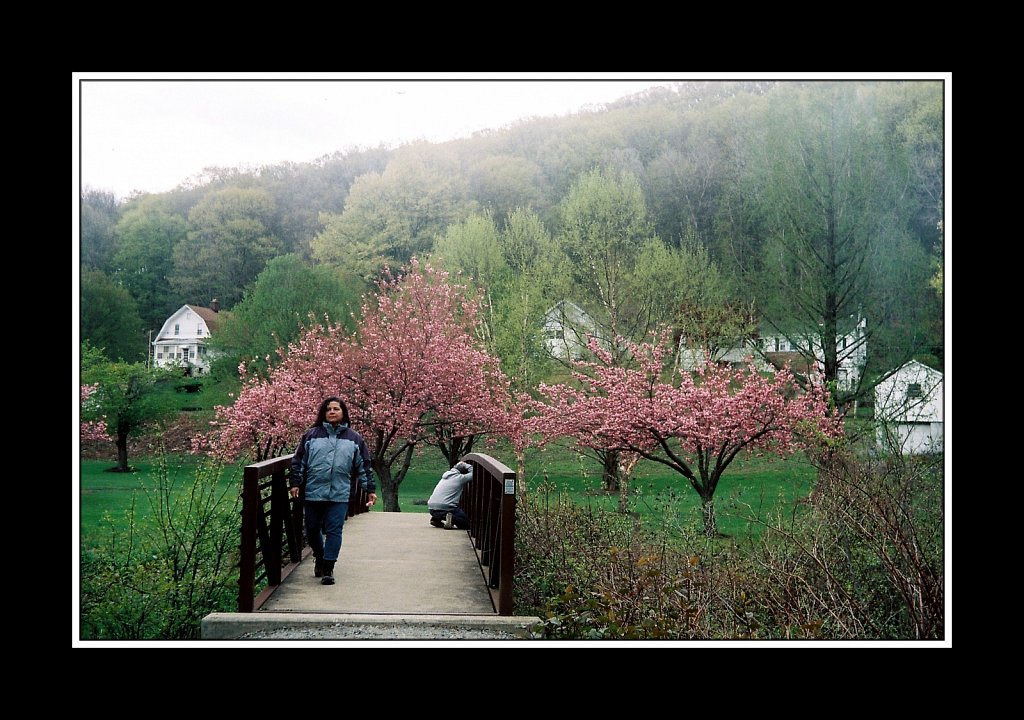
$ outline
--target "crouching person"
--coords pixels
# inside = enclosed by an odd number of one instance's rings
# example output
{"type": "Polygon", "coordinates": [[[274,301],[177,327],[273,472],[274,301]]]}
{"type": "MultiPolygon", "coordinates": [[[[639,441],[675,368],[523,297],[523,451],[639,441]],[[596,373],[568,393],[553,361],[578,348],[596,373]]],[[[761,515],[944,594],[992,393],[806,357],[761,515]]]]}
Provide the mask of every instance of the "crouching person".
{"type": "Polygon", "coordinates": [[[464,462],[458,462],[454,467],[444,473],[435,488],[427,503],[431,518],[429,523],[435,527],[469,529],[470,525],[468,516],[458,507],[462,491],[467,483],[472,479],[472,467],[464,462]]]}

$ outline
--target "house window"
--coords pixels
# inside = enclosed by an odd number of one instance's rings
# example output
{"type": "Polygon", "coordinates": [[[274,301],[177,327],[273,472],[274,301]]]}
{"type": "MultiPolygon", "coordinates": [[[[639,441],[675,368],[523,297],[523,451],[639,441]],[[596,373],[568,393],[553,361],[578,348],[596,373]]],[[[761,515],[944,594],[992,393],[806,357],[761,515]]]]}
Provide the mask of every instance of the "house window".
{"type": "Polygon", "coordinates": [[[164,355],[162,352],[158,352],[160,353],[157,353],[157,358],[159,359],[163,359],[164,355]]]}
{"type": "Polygon", "coordinates": [[[197,324],[197,330],[196,332],[197,336],[202,336],[203,332],[203,328],[201,324],[197,324]]]}
{"type": "Polygon", "coordinates": [[[179,324],[175,324],[174,329],[174,335],[176,336],[180,334],[180,328],[179,324]]]}
{"type": "Polygon", "coordinates": [[[921,385],[920,383],[910,383],[907,387],[907,398],[919,398],[923,396],[921,385]]]}

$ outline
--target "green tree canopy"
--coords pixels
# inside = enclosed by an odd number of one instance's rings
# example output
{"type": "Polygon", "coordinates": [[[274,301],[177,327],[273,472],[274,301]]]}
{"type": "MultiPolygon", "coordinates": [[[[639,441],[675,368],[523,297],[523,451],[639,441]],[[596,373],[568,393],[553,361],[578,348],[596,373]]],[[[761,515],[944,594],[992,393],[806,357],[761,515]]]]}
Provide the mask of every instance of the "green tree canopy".
{"type": "Polygon", "coordinates": [[[434,248],[435,254],[442,258],[447,268],[464,274],[477,286],[483,288],[492,288],[505,281],[508,273],[508,267],[505,262],[498,230],[490,213],[472,215],[465,219],[448,226],[443,236],[439,238],[434,248]]]}
{"type": "Polygon", "coordinates": [[[205,197],[189,212],[187,237],[174,250],[174,273],[170,279],[173,287],[186,301],[207,305],[214,296],[228,309],[242,298],[245,287],[251,283],[269,260],[282,251],[282,245],[274,232],[275,213],[272,200],[263,189],[228,187],[205,197]]]}
{"type": "Polygon", "coordinates": [[[112,268],[112,260],[115,248],[114,226],[117,222],[118,206],[114,195],[109,192],[90,189],[84,189],[81,195],[80,210],[80,263],[82,267],[108,271],[112,268]]]}
{"type": "Polygon", "coordinates": [[[147,369],[143,363],[110,362],[87,343],[83,343],[81,355],[81,383],[85,385],[97,385],[97,389],[83,405],[81,415],[83,421],[105,421],[109,435],[115,438],[118,451],[117,471],[125,472],[129,470],[127,444],[128,438],[156,426],[165,418],[175,412],[175,407],[160,390],[159,385],[170,378],[168,371],[161,369],[147,369]]]}
{"type": "MultiPolygon", "coordinates": [[[[626,360],[625,346],[615,345],[616,337],[642,342],[658,324],[681,325],[686,314],[700,308],[723,304],[729,299],[726,283],[705,250],[698,245],[670,249],[655,235],[649,220],[643,194],[636,177],[628,173],[613,174],[603,171],[593,171],[582,176],[562,203],[563,230],[557,241],[564,255],[561,272],[563,297],[575,300],[590,314],[600,338],[611,349],[614,362],[618,364],[626,360]]],[[[587,330],[581,327],[578,331],[582,336],[587,330]]]]}
{"type": "Polygon", "coordinates": [[[885,134],[874,87],[845,84],[787,87],[772,95],[757,169],[762,171],[761,197],[769,235],[765,246],[762,291],[767,318],[779,330],[792,334],[791,339],[809,359],[823,354],[825,379],[833,383],[835,400],[842,403],[861,395],[869,388],[864,384],[842,390],[834,384],[838,374],[838,343],[845,333],[844,325],[868,317],[867,350],[881,365],[894,367],[912,355],[913,336],[922,325],[918,316],[929,277],[928,257],[909,231],[915,213],[907,181],[912,178],[906,153],[885,134]],[[807,341],[808,328],[815,340],[807,341]]]}
{"type": "Polygon", "coordinates": [[[476,159],[475,163],[467,172],[473,195],[481,207],[492,212],[494,219],[505,219],[517,208],[534,206],[540,203],[547,185],[539,166],[531,160],[504,154],[491,154],[476,159]]]}
{"type": "Polygon", "coordinates": [[[494,303],[496,307],[494,352],[501,359],[503,368],[511,380],[513,389],[519,391],[532,390],[546,373],[550,362],[543,340],[542,333],[545,312],[557,298],[554,291],[560,251],[556,248],[550,234],[538,215],[532,209],[516,208],[508,217],[500,237],[502,254],[508,271],[507,279],[495,294],[494,303]]]}
{"type": "Polygon", "coordinates": [[[252,369],[265,368],[268,356],[275,360],[275,350],[297,339],[312,315],[317,321],[324,322],[325,315],[335,322],[352,325],[351,313],[357,311],[364,287],[358,279],[346,278],[334,269],[322,266],[311,267],[296,254],[275,257],[258,276],[254,285],[230,313],[225,313],[221,325],[211,339],[211,345],[223,353],[219,363],[229,362],[233,369],[242,360],[252,369]]]}
{"type": "MultiPolygon", "coordinates": [[[[644,245],[653,238],[653,230],[649,222],[644,196],[637,178],[629,173],[615,173],[600,169],[583,174],[571,188],[561,204],[562,229],[558,242],[564,254],[563,277],[571,281],[572,287],[566,289],[566,294],[575,293],[581,305],[598,323],[602,340],[610,345],[619,337],[632,338],[637,331],[634,320],[639,320],[630,311],[632,284],[629,277],[635,268],[637,257],[644,245]]],[[[616,361],[622,358],[613,350],[616,361]]]]}
{"type": "Polygon", "coordinates": [[[408,153],[391,161],[383,173],[366,173],[354,181],[342,215],[326,213],[320,217],[325,229],[310,243],[314,258],[320,262],[333,265],[367,280],[375,280],[383,266],[402,267],[413,257],[426,255],[432,249],[435,238],[443,234],[447,226],[461,215],[463,194],[453,176],[437,169],[423,157],[415,153],[408,153]]]}
{"type": "Polygon", "coordinates": [[[553,268],[559,260],[550,236],[540,219],[532,210],[516,208],[505,221],[503,230],[499,230],[490,213],[475,214],[463,221],[450,226],[435,247],[435,253],[449,270],[460,273],[482,292],[485,300],[484,311],[478,330],[489,351],[501,359],[502,367],[511,380],[514,390],[525,390],[532,387],[542,375],[548,362],[541,335],[545,310],[552,302],[553,268]]]}
{"type": "Polygon", "coordinates": [[[108,358],[136,361],[146,359],[148,352],[147,341],[137,309],[136,301],[125,288],[117,284],[105,274],[96,270],[84,270],[80,279],[80,337],[97,347],[104,348],[108,358]]]}
{"type": "Polygon", "coordinates": [[[182,217],[164,211],[155,198],[146,198],[124,212],[115,229],[119,241],[114,260],[118,279],[136,300],[144,327],[158,330],[169,314],[179,306],[166,278],[173,273],[173,253],[175,246],[186,239],[186,223],[182,217]]]}

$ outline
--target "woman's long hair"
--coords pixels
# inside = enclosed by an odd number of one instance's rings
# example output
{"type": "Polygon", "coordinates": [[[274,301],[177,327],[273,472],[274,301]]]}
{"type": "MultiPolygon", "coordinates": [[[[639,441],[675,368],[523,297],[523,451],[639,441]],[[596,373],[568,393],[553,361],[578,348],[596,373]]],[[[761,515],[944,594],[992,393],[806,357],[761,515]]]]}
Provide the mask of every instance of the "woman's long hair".
{"type": "Polygon", "coordinates": [[[339,396],[329,396],[323,400],[319,408],[315,424],[315,426],[321,426],[326,420],[326,412],[328,404],[335,400],[340,404],[342,411],[342,423],[351,426],[349,412],[346,404],[339,396]]]}

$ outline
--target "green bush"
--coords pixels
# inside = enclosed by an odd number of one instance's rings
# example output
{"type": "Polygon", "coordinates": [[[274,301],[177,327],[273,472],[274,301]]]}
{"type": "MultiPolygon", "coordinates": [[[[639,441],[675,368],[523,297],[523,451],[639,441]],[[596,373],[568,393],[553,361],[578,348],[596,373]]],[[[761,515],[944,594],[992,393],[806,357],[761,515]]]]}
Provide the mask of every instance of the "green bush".
{"type": "Polygon", "coordinates": [[[943,475],[941,457],[891,457],[879,460],[840,451],[822,460],[818,485],[806,501],[807,512],[777,518],[751,553],[751,562],[760,568],[761,579],[755,603],[765,623],[777,637],[818,637],[844,639],[941,639],[944,631],[944,532],[943,475]]]}
{"type": "MultiPolygon", "coordinates": [[[[534,634],[549,639],[800,639],[914,640],[942,638],[944,626],[943,485],[941,458],[862,458],[843,448],[820,460],[819,482],[809,496],[796,504],[781,504],[768,520],[759,507],[750,507],[748,521],[766,528],[739,541],[708,540],[681,526],[642,524],[637,517],[578,505],[546,485],[522,499],[517,508],[515,601],[520,612],[536,614],[542,619],[534,634]]],[[[655,514],[665,519],[675,515],[668,507],[655,514]]]]}
{"type": "Polygon", "coordinates": [[[140,521],[136,495],[121,522],[107,516],[108,539],[100,546],[83,548],[81,560],[81,637],[90,640],[125,639],[197,639],[202,616],[215,611],[233,611],[237,605],[237,569],[240,528],[238,488],[217,483],[223,469],[211,461],[204,461],[196,469],[190,483],[179,483],[169,469],[165,458],[161,457],[154,470],[153,489],[144,490],[144,500],[151,508],[146,522],[140,521]]]}
{"type": "Polygon", "coordinates": [[[688,639],[757,636],[752,613],[746,609],[751,594],[735,571],[731,546],[720,547],[698,535],[695,529],[688,535],[676,528],[670,543],[667,529],[649,530],[635,516],[579,506],[544,487],[517,507],[516,603],[520,611],[536,613],[542,620],[533,634],[548,639],[688,639]]]}

